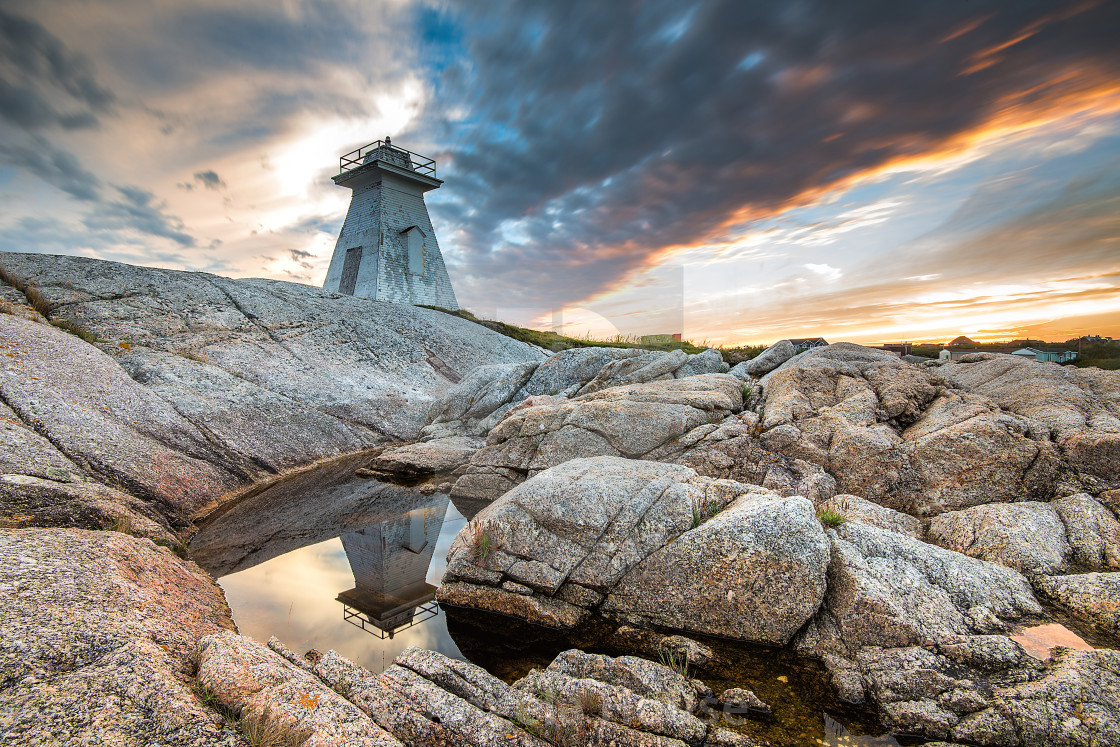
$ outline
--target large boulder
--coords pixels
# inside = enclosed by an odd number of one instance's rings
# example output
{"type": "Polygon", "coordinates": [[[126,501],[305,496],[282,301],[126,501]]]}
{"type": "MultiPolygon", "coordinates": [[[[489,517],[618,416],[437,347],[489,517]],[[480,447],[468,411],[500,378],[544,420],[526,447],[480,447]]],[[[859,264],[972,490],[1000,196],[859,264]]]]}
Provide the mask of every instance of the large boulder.
{"type": "Polygon", "coordinates": [[[851,654],[866,646],[911,646],[956,635],[984,634],[1005,631],[1009,622],[1043,612],[1026,578],[1014,570],[941,548],[904,535],[852,521],[831,532],[832,556],[828,571],[828,589],[823,610],[801,637],[798,645],[805,654],[817,656],[851,654]]]}
{"type": "Polygon", "coordinates": [[[468,468],[456,483],[452,496],[483,499],[495,498],[524,479],[570,459],[603,455],[656,459],[675,450],[680,439],[700,425],[713,424],[742,409],[742,384],[724,373],[607,388],[570,400],[551,400],[512,410],[490,431],[486,446],[474,455],[468,468]]]}
{"type": "Polygon", "coordinates": [[[73,335],[29,316],[0,315],[0,331],[7,353],[0,375],[0,427],[6,436],[0,459],[3,472],[41,478],[102,482],[156,505],[163,518],[177,522],[233,490],[280,472],[420,434],[432,401],[482,363],[535,365],[546,356],[541,351],[463,319],[429,309],[357,299],[298,284],[264,280],[233,280],[207,274],[143,268],[77,257],[0,253],[0,267],[37,289],[49,305],[50,321],[75,331],[73,335]]]}
{"type": "Polygon", "coordinates": [[[785,644],[818,607],[824,593],[828,543],[810,502],[800,497],[783,498],[761,488],[699,476],[688,467],[610,457],[571,460],[539,474],[509,492],[481,512],[457,537],[448,554],[448,570],[438,599],[449,604],[486,609],[553,626],[578,623],[591,610],[629,621],[777,645],[785,644]]]}
{"type": "Polygon", "coordinates": [[[1005,410],[1028,419],[1036,429],[1052,434],[1071,472],[1066,489],[1070,492],[1088,491],[1092,493],[1120,488],[1120,371],[1060,366],[1006,355],[984,355],[974,362],[948,365],[939,370],[957,387],[989,397],[1005,410]]]}
{"type": "Polygon", "coordinates": [[[662,665],[632,657],[614,658],[571,650],[560,653],[546,669],[533,671],[511,686],[469,662],[449,658],[435,652],[408,647],[384,673],[375,676],[331,651],[313,664],[293,655],[296,664],[307,669],[333,690],[349,700],[400,741],[412,745],[511,745],[515,747],[546,747],[551,743],[595,746],[632,745],[643,747],[678,747],[708,745],[751,747],[757,744],[749,738],[706,723],[695,715],[703,686],[662,665]]]}
{"type": "Polygon", "coordinates": [[[1053,501],[1051,505],[1059,514],[1065,526],[1074,562],[1095,569],[1120,569],[1120,523],[1110,510],[1087,494],[1082,493],[1053,501]]]}
{"type": "Polygon", "coordinates": [[[739,378],[758,377],[768,373],[792,358],[796,353],[796,349],[789,340],[782,340],[767,348],[760,354],[754,358],[736,365],[731,373],[739,378]]]}
{"type": "Polygon", "coordinates": [[[424,440],[439,439],[460,434],[485,435],[512,410],[519,408],[526,402],[546,398],[567,399],[615,386],[725,372],[727,367],[718,351],[711,349],[691,356],[679,351],[645,351],[638,349],[591,347],[564,350],[536,366],[500,365],[479,367],[432,405],[428,423],[421,433],[424,440]]]}
{"type": "Polygon", "coordinates": [[[837,489],[914,515],[925,516],[991,502],[1051,497],[1059,465],[1057,449],[1024,418],[1006,413],[987,398],[950,390],[936,370],[914,367],[890,353],[840,342],[799,355],[767,375],[761,441],[764,449],[823,466],[837,481],[837,489]]]}
{"type": "Polygon", "coordinates": [[[290,742],[304,747],[331,747],[342,744],[358,747],[403,747],[401,742],[384,730],[363,711],[328,687],[314,675],[255,642],[231,632],[224,632],[205,637],[198,642],[198,682],[219,703],[239,715],[242,721],[257,724],[258,732],[289,736],[290,742]]]}
{"type": "Polygon", "coordinates": [[[193,694],[191,678],[194,645],[199,638],[235,628],[221,590],[200,568],[147,541],[115,532],[96,532],[74,529],[28,529],[0,531],[0,601],[5,613],[0,638],[0,739],[18,744],[85,744],[206,746],[231,743],[235,733],[193,694]]]}
{"type": "Polygon", "coordinates": [[[1120,653],[1111,650],[1089,651],[1062,650],[1046,667],[1031,661],[1016,643],[1001,636],[964,636],[927,648],[868,648],[860,654],[858,667],[885,726],[897,733],[992,747],[1047,747],[1051,745],[1088,746],[1120,742],[1120,710],[1116,696],[1120,689],[1120,653]]]}
{"type": "Polygon", "coordinates": [[[465,436],[454,436],[446,438],[416,443],[388,449],[380,453],[370,464],[370,468],[376,471],[407,477],[414,477],[449,472],[468,463],[470,459],[485,443],[482,438],[465,436]]]}
{"type": "Polygon", "coordinates": [[[1035,579],[1035,586],[1043,596],[1068,610],[1075,616],[1084,620],[1114,636],[1120,636],[1120,573],[1089,573],[1073,575],[1041,577],[1035,579]]]}
{"type": "MultiPolygon", "coordinates": [[[[207,434],[154,392],[128,376],[116,360],[102,350],[56,328],[0,314],[0,333],[10,350],[7,362],[0,372],[0,396],[16,415],[16,425],[37,432],[61,453],[55,463],[81,465],[83,476],[94,476],[117,484],[138,497],[163,504],[164,515],[186,515],[202,506],[208,498],[225,493],[247,481],[247,474],[239,458],[215,447],[207,434]]],[[[29,446],[43,452],[48,449],[42,441],[27,436],[16,442],[20,453],[29,446]]]]}
{"type": "Polygon", "coordinates": [[[940,514],[929,523],[928,540],[943,547],[988,561],[998,563],[1026,574],[1052,574],[1064,566],[1071,552],[1066,530],[1058,511],[1051,504],[1036,502],[1022,502],[1006,504],[991,504],[940,514]]]}

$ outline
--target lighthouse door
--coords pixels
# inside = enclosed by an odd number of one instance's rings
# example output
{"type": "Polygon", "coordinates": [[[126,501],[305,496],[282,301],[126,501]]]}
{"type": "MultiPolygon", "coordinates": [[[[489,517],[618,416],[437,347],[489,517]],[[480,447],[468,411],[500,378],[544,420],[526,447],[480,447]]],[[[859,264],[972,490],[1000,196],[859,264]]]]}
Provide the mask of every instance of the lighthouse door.
{"type": "Polygon", "coordinates": [[[352,247],[347,249],[344,262],[339,289],[340,294],[354,295],[362,253],[362,247],[352,247]]]}

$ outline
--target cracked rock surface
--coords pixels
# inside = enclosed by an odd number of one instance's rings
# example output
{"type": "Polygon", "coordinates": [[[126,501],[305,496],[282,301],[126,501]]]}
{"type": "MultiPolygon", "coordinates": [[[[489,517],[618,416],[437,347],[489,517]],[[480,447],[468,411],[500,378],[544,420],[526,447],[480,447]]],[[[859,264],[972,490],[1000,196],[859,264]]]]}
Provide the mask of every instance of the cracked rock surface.
{"type": "Polygon", "coordinates": [[[448,553],[448,571],[438,597],[444,603],[499,612],[556,627],[574,626],[591,610],[633,623],[716,634],[752,642],[782,645],[816,612],[824,593],[829,544],[809,501],[800,497],[783,497],[761,487],[704,477],[684,466],[611,457],[569,460],[526,481],[483,510],[472,520],[495,549],[482,555],[470,527],[459,534],[448,553]],[[506,580],[528,587],[530,595],[507,592],[501,586],[506,580]]]}
{"type": "Polygon", "coordinates": [[[474,368],[485,363],[535,364],[546,357],[541,351],[460,318],[427,309],[342,296],[299,284],[265,280],[235,280],[207,274],[153,269],[77,257],[2,252],[0,266],[35,287],[50,304],[50,318],[78,325],[97,340],[92,344],[52,326],[17,315],[0,313],[0,426],[9,445],[0,456],[3,472],[65,482],[97,481],[151,503],[162,517],[180,525],[193,513],[232,490],[322,459],[337,457],[418,435],[432,402],[474,368]]]}

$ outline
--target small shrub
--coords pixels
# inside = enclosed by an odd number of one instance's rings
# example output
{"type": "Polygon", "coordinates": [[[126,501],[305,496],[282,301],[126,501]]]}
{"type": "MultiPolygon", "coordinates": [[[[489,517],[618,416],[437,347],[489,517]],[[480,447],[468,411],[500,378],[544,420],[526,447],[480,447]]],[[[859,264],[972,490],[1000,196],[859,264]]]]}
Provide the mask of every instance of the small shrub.
{"type": "Polygon", "coordinates": [[[484,565],[488,557],[499,547],[494,537],[494,524],[492,520],[482,523],[473,520],[467,525],[470,533],[469,544],[470,556],[480,567],[484,565]]]}
{"type": "Polygon", "coordinates": [[[847,517],[843,514],[835,511],[827,510],[819,513],[818,518],[821,523],[828,527],[837,528],[848,521],[847,517]]]}

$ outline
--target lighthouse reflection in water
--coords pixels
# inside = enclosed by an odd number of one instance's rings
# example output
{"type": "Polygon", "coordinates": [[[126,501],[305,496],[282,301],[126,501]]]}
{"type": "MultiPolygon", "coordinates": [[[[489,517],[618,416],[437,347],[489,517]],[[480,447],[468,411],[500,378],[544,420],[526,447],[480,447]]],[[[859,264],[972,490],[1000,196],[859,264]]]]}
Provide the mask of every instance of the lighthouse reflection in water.
{"type": "Polygon", "coordinates": [[[344,620],[384,639],[435,616],[439,610],[434,600],[437,588],[426,580],[449,501],[447,495],[433,494],[428,505],[417,507],[398,517],[364,529],[342,535],[341,540],[355,580],[354,588],[339,593],[337,598],[344,606],[344,620]]]}
{"type": "Polygon", "coordinates": [[[356,476],[355,470],[367,460],[342,460],[285,479],[208,517],[191,543],[191,558],[215,577],[224,590],[240,632],[263,642],[274,635],[295,651],[333,650],[373,671],[380,671],[408,646],[421,646],[457,658],[463,658],[447,630],[446,619],[433,599],[444,572],[446,553],[453,539],[480,507],[458,504],[430,486],[402,487],[356,476]]]}

